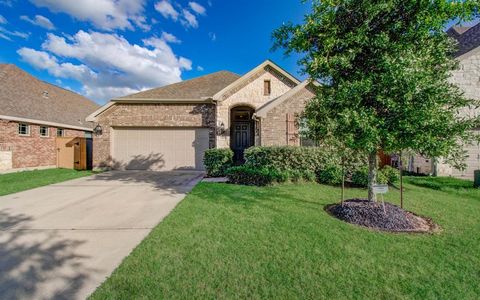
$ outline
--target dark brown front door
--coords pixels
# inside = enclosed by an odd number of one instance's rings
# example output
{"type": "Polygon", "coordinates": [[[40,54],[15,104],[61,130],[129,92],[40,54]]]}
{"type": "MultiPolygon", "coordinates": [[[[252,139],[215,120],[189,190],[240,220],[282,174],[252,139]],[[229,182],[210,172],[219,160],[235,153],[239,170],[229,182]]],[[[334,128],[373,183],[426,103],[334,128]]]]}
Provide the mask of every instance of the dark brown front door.
{"type": "Polygon", "coordinates": [[[243,158],[244,150],[252,146],[251,123],[249,122],[236,122],[233,124],[232,143],[232,149],[234,153],[234,161],[239,163],[243,162],[243,158]]]}

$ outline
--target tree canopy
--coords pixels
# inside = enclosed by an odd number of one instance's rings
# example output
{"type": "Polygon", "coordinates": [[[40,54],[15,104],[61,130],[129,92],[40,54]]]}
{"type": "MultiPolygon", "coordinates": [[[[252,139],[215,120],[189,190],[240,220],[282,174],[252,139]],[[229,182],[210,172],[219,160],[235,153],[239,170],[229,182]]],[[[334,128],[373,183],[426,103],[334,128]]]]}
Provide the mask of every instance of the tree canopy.
{"type": "Polygon", "coordinates": [[[283,48],[287,54],[294,52],[302,54],[299,63],[310,77],[323,83],[317,90],[317,97],[308,103],[305,114],[310,132],[319,139],[339,139],[349,148],[368,153],[371,167],[370,189],[375,180],[376,153],[381,149],[388,153],[409,150],[432,157],[448,156],[458,150],[460,140],[467,141],[474,137],[469,129],[479,125],[479,120],[458,114],[464,107],[479,107],[479,101],[465,98],[461,90],[449,81],[452,71],[458,67],[458,63],[454,58],[457,43],[445,33],[446,26],[450,20],[466,21],[478,17],[479,1],[415,0],[391,0],[381,1],[359,0],[313,0],[311,13],[307,14],[303,24],[285,24],[273,32],[274,49],[283,48]]]}

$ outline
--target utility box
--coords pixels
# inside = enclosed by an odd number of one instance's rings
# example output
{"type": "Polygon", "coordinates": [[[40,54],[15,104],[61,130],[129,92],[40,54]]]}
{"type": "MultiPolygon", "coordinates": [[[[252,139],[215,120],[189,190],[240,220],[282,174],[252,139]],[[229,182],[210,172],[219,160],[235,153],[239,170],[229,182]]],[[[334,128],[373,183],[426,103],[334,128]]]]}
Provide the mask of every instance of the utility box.
{"type": "Polygon", "coordinates": [[[480,188],[480,170],[475,170],[474,173],[474,187],[476,188],[480,188]]]}

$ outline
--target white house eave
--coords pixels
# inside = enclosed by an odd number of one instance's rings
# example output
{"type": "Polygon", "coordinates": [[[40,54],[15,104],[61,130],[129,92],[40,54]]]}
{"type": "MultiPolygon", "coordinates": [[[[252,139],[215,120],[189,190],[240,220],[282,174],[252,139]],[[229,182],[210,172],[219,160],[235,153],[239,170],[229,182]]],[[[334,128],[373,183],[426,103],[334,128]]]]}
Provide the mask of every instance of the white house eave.
{"type": "Polygon", "coordinates": [[[33,124],[43,125],[62,128],[69,129],[79,130],[92,132],[94,130],[91,128],[85,127],[72,125],[63,123],[52,122],[48,121],[32,119],[28,118],[18,117],[12,116],[0,115],[0,119],[1,119],[18,122],[23,122],[33,124]]]}
{"type": "Polygon", "coordinates": [[[204,97],[199,99],[167,99],[145,98],[117,98],[113,99],[109,102],[91,114],[86,118],[86,121],[91,122],[96,122],[98,116],[111,107],[117,103],[128,103],[132,104],[135,103],[139,104],[152,103],[182,103],[186,104],[203,103],[214,103],[215,101],[210,97],[204,97]]]}

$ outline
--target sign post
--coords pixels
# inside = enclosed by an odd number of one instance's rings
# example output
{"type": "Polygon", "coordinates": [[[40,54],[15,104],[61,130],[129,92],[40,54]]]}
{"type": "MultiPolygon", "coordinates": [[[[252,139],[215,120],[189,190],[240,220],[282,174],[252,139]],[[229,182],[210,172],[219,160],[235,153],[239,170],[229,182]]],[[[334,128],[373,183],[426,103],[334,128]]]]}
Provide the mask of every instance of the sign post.
{"type": "Polygon", "coordinates": [[[386,214],[386,210],[385,207],[383,194],[386,194],[388,191],[388,185],[386,184],[377,184],[373,185],[373,192],[376,194],[380,194],[381,196],[383,209],[385,214],[386,214]]]}

